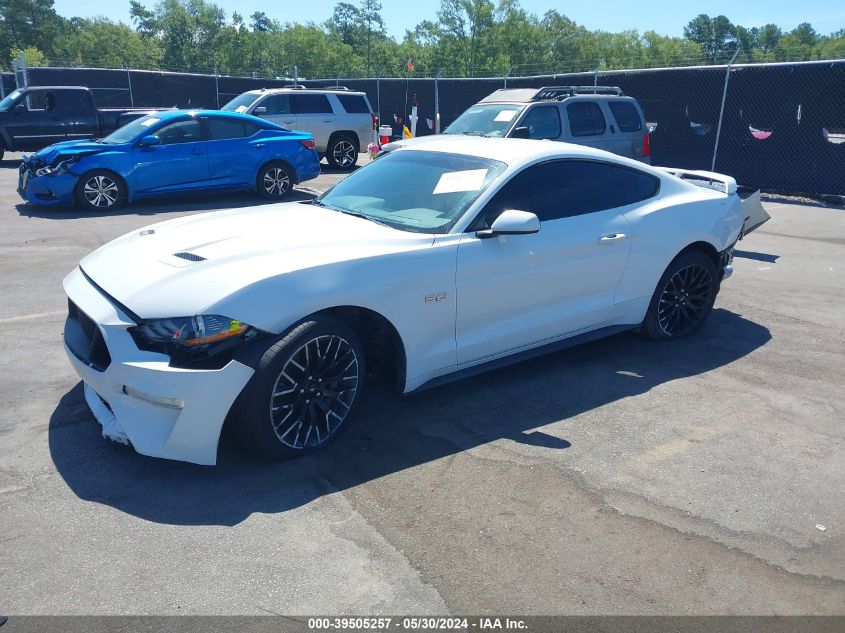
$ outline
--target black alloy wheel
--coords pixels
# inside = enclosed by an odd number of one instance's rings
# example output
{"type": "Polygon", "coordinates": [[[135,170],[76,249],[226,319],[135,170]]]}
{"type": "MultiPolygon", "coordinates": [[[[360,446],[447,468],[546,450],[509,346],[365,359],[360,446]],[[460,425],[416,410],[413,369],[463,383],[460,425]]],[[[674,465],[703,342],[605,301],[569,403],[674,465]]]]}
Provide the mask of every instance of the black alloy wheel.
{"type": "Polygon", "coordinates": [[[243,390],[232,409],[232,430],[248,450],[270,459],[283,459],[297,456],[322,448],[347,428],[361,394],[364,381],[364,355],[356,333],[342,321],[327,315],[317,314],[293,327],[262,352],[256,349],[255,373],[243,390]]]}
{"type": "Polygon", "coordinates": [[[682,337],[697,328],[702,317],[712,304],[714,286],[712,273],[707,267],[697,263],[693,263],[676,272],[665,286],[658,301],[657,318],[660,329],[669,337],[682,337]]]}
{"type": "Polygon", "coordinates": [[[303,344],[290,357],[276,379],[271,398],[271,419],[276,436],[283,445],[296,450],[317,447],[329,439],[345,421],[350,411],[357,392],[359,380],[358,358],[354,349],[347,340],[337,335],[329,334],[315,337],[303,344]]]}
{"type": "Polygon", "coordinates": [[[718,269],[710,256],[700,251],[691,251],[678,256],[665,271],[658,284],[640,330],[646,337],[658,340],[672,340],[688,336],[696,332],[704,323],[712,310],[719,287],[718,269]]]}

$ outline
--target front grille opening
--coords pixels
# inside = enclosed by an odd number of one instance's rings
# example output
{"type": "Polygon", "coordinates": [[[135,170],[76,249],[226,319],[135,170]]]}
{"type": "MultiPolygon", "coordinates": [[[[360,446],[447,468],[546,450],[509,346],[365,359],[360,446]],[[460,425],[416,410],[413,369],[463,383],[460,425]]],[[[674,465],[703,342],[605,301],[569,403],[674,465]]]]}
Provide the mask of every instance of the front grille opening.
{"type": "Polygon", "coordinates": [[[68,304],[68,316],[65,326],[65,341],[69,348],[80,360],[96,370],[102,372],[111,364],[111,357],[100,330],[96,323],[69,299],[68,304]]]}

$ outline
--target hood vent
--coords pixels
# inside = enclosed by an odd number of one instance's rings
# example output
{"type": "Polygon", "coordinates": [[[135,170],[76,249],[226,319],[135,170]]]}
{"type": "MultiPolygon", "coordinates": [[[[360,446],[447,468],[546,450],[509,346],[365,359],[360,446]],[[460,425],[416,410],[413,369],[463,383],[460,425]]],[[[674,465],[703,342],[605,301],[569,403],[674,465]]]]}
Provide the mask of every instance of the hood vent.
{"type": "Polygon", "coordinates": [[[206,258],[193,253],[185,252],[179,252],[174,254],[174,256],[188,261],[195,262],[205,261],[206,258]]]}

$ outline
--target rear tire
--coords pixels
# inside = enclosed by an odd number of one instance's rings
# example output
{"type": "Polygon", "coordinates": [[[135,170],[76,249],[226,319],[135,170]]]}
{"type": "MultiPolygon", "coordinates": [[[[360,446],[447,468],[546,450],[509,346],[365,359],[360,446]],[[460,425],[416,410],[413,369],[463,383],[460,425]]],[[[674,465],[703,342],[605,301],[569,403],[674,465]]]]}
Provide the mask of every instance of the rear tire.
{"type": "Polygon", "coordinates": [[[673,340],[690,336],[699,330],[711,312],[719,287],[718,269],[712,259],[706,254],[700,251],[693,251],[679,255],[670,263],[660,280],[652,298],[640,331],[646,337],[653,340],[673,340]]]}
{"type": "Polygon", "coordinates": [[[234,425],[232,430],[245,448],[263,457],[275,460],[291,458],[318,450],[334,439],[346,427],[359,399],[364,379],[364,355],[357,336],[346,324],[332,317],[317,315],[297,325],[264,352],[257,365],[255,373],[233,405],[234,425]]]}
{"type": "Polygon", "coordinates": [[[126,187],[121,178],[109,170],[94,170],[82,175],[76,187],[76,200],[81,207],[90,211],[112,211],[120,208],[126,200],[126,187]]]}
{"type": "Polygon", "coordinates": [[[348,170],[353,168],[357,162],[359,149],[357,144],[353,138],[348,135],[340,134],[331,139],[327,148],[326,155],[327,161],[331,167],[342,170],[348,170]]]}
{"type": "Polygon", "coordinates": [[[293,189],[294,179],[294,175],[289,167],[282,162],[276,161],[262,166],[257,175],[256,185],[259,195],[268,200],[280,200],[288,196],[293,189]]]}

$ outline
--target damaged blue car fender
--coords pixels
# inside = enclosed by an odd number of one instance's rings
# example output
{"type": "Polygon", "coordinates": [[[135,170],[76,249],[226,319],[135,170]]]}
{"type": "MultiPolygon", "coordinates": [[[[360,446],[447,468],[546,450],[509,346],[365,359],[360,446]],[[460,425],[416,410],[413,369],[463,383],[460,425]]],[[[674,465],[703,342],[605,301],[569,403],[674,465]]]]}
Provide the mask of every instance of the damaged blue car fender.
{"type": "Polygon", "coordinates": [[[70,141],[55,144],[23,159],[19,171],[18,192],[27,203],[45,206],[78,206],[94,211],[111,211],[131,201],[170,194],[225,190],[256,191],[267,199],[281,199],[288,195],[294,185],[319,176],[319,161],[310,133],[289,130],[271,122],[244,114],[214,111],[169,111],[149,115],[136,120],[100,140],[70,141]]]}

